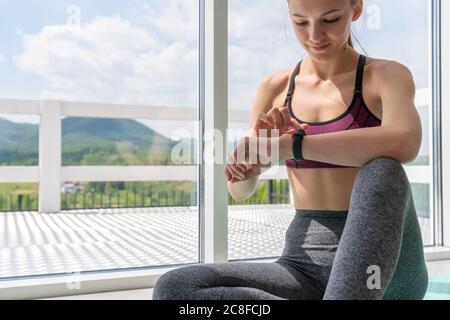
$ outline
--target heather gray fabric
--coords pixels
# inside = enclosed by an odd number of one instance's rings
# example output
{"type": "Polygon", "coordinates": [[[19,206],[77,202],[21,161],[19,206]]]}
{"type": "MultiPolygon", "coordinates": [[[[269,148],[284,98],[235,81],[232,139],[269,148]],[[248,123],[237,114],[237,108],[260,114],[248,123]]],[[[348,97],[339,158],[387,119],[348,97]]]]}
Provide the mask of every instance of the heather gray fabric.
{"type": "Polygon", "coordinates": [[[306,277],[301,274],[291,271],[280,265],[273,263],[252,263],[230,262],[228,263],[221,263],[196,265],[179,268],[164,274],[159,278],[154,288],[153,295],[153,300],[281,300],[285,299],[292,300],[306,300],[311,299],[320,300],[323,294],[310,284],[306,277]]]}
{"type": "Polygon", "coordinates": [[[384,157],[370,161],[358,174],[352,192],[348,216],[339,245],[323,299],[423,299],[428,285],[428,273],[426,267],[423,250],[423,244],[410,186],[407,176],[399,161],[384,157]],[[381,289],[369,289],[366,282],[369,275],[366,270],[372,265],[379,266],[381,274],[381,289]]]}
{"type": "Polygon", "coordinates": [[[293,300],[346,299],[351,300],[364,299],[423,299],[428,283],[428,276],[423,253],[423,243],[409,183],[404,169],[397,160],[385,157],[381,157],[371,161],[362,168],[358,174],[353,188],[349,211],[298,210],[285,235],[285,246],[282,254],[275,263],[220,263],[189,266],[176,269],[161,276],[154,288],[153,299],[206,300],[218,299],[223,300],[265,300],[288,299],[293,300]],[[380,276],[380,288],[369,288],[377,274],[371,268],[374,265],[380,276]]]}

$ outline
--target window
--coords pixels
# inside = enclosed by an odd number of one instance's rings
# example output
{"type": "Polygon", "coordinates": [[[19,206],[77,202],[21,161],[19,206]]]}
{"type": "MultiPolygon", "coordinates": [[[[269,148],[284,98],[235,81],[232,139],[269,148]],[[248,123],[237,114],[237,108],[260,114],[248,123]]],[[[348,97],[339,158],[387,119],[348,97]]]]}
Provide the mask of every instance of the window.
{"type": "Polygon", "coordinates": [[[0,278],[5,278],[148,267],[198,262],[198,233],[197,174],[195,153],[177,154],[180,145],[194,148],[198,106],[199,6],[197,0],[141,1],[125,2],[120,0],[80,1],[17,1],[13,3],[1,0],[0,4],[9,9],[0,13],[0,115],[0,130],[7,130],[0,147],[0,171],[7,172],[6,166],[15,165],[7,183],[0,186],[0,222],[9,230],[2,244],[2,264],[0,278]],[[15,173],[18,181],[31,180],[34,184],[15,184],[15,173]],[[9,149],[9,139],[17,144],[17,149],[9,149]],[[38,132],[44,133],[39,142],[38,132]]]}
{"type": "MultiPolygon", "coordinates": [[[[416,103],[423,124],[423,141],[419,156],[405,167],[412,187],[415,204],[425,245],[434,245],[434,236],[432,163],[432,128],[431,95],[432,91],[430,79],[431,66],[429,21],[430,17],[428,0],[411,0],[383,1],[370,0],[364,2],[364,12],[358,21],[352,25],[353,42],[357,51],[371,57],[398,61],[406,66],[412,71],[417,88],[416,103]]],[[[243,136],[249,125],[250,113],[258,84],[268,75],[296,64],[305,54],[292,29],[286,1],[261,0],[256,3],[247,1],[229,0],[229,129],[241,130],[241,136],[228,137],[230,145],[243,136]],[[247,118],[242,118],[243,110],[247,118]]],[[[284,244],[284,233],[294,214],[285,167],[279,167],[277,179],[262,177],[258,189],[252,197],[243,203],[236,203],[230,198],[229,217],[230,247],[229,258],[236,260],[278,256],[284,244]]]]}
{"type": "Polygon", "coordinates": [[[410,181],[423,238],[424,245],[434,245],[434,225],[432,197],[433,192],[432,143],[432,106],[431,102],[432,90],[430,79],[431,75],[431,69],[430,16],[429,1],[423,0],[406,1],[400,0],[388,2],[373,0],[364,2],[365,8],[365,13],[354,27],[357,38],[368,55],[378,58],[397,61],[409,68],[413,75],[416,86],[416,95],[415,104],[422,120],[422,145],[418,156],[412,163],[408,163],[405,167],[410,181]]]}

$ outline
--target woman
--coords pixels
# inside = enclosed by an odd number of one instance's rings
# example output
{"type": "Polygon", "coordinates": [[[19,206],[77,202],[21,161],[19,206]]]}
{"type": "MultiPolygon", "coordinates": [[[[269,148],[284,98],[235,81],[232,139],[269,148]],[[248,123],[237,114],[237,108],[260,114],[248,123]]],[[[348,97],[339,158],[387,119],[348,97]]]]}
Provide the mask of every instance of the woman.
{"type": "MultiPolygon", "coordinates": [[[[421,142],[421,122],[414,105],[415,85],[411,74],[407,68],[396,62],[366,57],[357,53],[353,48],[350,32],[351,23],[359,18],[363,9],[363,0],[289,0],[288,5],[296,36],[308,55],[294,67],[279,72],[268,78],[260,85],[252,113],[251,127],[254,131],[253,138],[279,146],[279,160],[286,161],[296,214],[286,233],[285,246],[281,257],[274,263],[218,263],[183,267],[165,274],[157,281],[153,299],[422,299],[427,289],[428,276],[424,259],[422,239],[409,182],[401,164],[412,161],[417,155],[421,142]],[[307,132],[302,141],[293,143],[292,135],[299,127],[307,132]],[[265,136],[264,129],[277,129],[279,135],[265,136]]],[[[225,168],[230,193],[237,200],[247,199],[256,189],[258,177],[266,166],[239,161],[235,150],[225,168]]],[[[240,146],[250,150],[250,137],[241,141],[240,146]]]]}

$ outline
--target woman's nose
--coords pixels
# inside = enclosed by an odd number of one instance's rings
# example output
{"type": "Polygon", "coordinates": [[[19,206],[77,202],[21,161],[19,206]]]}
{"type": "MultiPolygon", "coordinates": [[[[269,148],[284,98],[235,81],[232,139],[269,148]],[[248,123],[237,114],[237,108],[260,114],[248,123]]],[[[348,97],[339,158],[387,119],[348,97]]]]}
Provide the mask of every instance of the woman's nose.
{"type": "Polygon", "coordinates": [[[312,26],[310,33],[310,37],[312,44],[316,44],[318,45],[323,44],[323,41],[325,33],[323,31],[319,26],[312,26]]]}

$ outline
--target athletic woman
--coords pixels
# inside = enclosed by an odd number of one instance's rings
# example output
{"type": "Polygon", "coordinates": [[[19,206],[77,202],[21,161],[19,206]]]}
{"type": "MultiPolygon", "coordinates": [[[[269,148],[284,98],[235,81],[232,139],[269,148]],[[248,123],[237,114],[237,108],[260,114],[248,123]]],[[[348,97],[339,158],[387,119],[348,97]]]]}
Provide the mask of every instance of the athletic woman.
{"type": "MultiPolygon", "coordinates": [[[[428,276],[424,258],[422,239],[409,182],[402,165],[415,159],[420,148],[422,135],[420,118],[414,105],[415,85],[411,72],[400,63],[368,57],[358,53],[353,47],[350,31],[352,23],[360,17],[363,7],[363,0],[288,0],[289,12],[297,39],[308,55],[297,64],[267,77],[259,87],[252,112],[251,127],[257,140],[279,145],[279,159],[286,163],[296,214],[286,233],[284,251],[274,263],[216,263],[183,267],[164,274],[158,281],[154,289],[153,299],[325,299],[423,299],[427,288],[428,276]],[[276,129],[280,135],[262,136],[262,130],[276,129]],[[293,139],[293,132],[302,135],[304,140],[293,139]]],[[[251,196],[256,189],[258,177],[265,168],[260,162],[253,164],[239,162],[235,151],[227,163],[225,170],[230,194],[237,200],[243,200],[251,196]]],[[[249,137],[240,142],[241,146],[249,147],[249,137]]]]}

